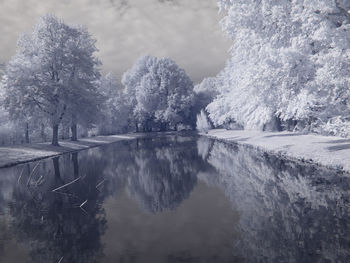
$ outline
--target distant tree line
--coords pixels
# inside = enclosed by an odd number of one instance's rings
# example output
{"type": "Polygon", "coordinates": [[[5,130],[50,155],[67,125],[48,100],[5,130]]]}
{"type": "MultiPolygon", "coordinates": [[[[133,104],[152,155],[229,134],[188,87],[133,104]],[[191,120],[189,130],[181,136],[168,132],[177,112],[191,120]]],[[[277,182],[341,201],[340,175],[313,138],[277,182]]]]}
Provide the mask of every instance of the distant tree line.
{"type": "MultiPolygon", "coordinates": [[[[132,131],[141,132],[176,130],[180,127],[190,129],[195,128],[195,117],[201,107],[198,97],[194,91],[193,83],[184,70],[178,67],[175,62],[168,58],[159,59],[151,56],[144,56],[137,60],[134,66],[123,75],[121,84],[112,73],[102,76],[100,70],[101,63],[95,54],[97,50],[95,45],[96,41],[83,26],[69,25],[52,14],[41,17],[30,34],[23,34],[18,40],[16,53],[8,63],[2,77],[0,87],[0,140],[4,130],[13,131],[13,135],[20,130],[21,142],[30,143],[30,134],[42,140],[46,140],[48,132],[52,133],[51,139],[52,145],[58,146],[59,137],[76,141],[79,135],[87,135],[88,131],[94,134],[112,134],[132,131]]],[[[5,138],[0,144],[4,144],[10,138],[5,138]]]]}

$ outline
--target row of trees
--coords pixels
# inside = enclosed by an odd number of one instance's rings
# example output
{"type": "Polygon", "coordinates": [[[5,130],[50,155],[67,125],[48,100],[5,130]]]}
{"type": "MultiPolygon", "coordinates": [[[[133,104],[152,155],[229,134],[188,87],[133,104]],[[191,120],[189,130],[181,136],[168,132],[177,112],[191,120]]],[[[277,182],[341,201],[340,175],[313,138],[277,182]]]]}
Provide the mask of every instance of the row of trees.
{"type": "Polygon", "coordinates": [[[279,1],[269,0],[257,1],[253,0],[219,0],[219,5],[225,16],[221,22],[223,30],[232,40],[231,57],[227,62],[225,68],[216,78],[216,83],[205,80],[204,85],[209,85],[218,94],[212,98],[206,109],[209,117],[215,126],[227,125],[233,122],[246,129],[276,130],[283,129],[300,129],[344,135],[350,134],[350,89],[350,40],[349,36],[350,28],[349,1],[339,0],[292,1],[286,0],[279,1]]]}
{"type": "Polygon", "coordinates": [[[186,125],[193,128],[195,119],[190,112],[198,108],[192,82],[183,69],[179,68],[173,60],[167,58],[161,59],[150,56],[141,57],[123,76],[121,85],[115,76],[110,73],[105,76],[101,76],[100,69],[101,63],[95,54],[97,50],[96,42],[84,27],[67,24],[53,15],[42,16],[31,33],[22,35],[18,41],[16,54],[8,64],[0,86],[0,104],[10,120],[20,126],[24,127],[25,141],[29,143],[29,135],[31,130],[39,130],[43,138],[48,126],[52,128],[52,144],[58,146],[59,130],[64,138],[71,134],[71,138],[74,142],[78,137],[78,125],[87,129],[95,128],[99,134],[108,134],[131,131],[132,129],[146,131],[158,130],[177,129],[179,124],[186,125]]]}

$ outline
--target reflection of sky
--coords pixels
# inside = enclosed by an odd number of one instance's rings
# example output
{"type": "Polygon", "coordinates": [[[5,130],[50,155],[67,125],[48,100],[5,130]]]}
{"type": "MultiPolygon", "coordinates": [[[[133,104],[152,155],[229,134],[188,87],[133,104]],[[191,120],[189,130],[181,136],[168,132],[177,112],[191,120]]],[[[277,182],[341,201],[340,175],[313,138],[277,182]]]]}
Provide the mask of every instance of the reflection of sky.
{"type": "Polygon", "coordinates": [[[8,61],[15,51],[15,44],[18,37],[23,31],[29,31],[34,24],[37,17],[49,12],[63,18],[66,22],[86,25],[97,40],[97,46],[100,50],[99,55],[104,65],[103,71],[112,71],[120,75],[127,70],[140,55],[149,54],[161,57],[171,57],[182,67],[186,70],[195,82],[200,81],[203,77],[216,75],[223,67],[226,59],[229,45],[222,32],[219,25],[219,16],[215,0],[81,0],[64,0],[60,1],[50,0],[0,0],[0,61],[8,61]]]}
{"type": "Polygon", "coordinates": [[[110,198],[104,203],[108,224],[108,230],[102,238],[102,242],[106,244],[104,251],[105,256],[100,263],[125,262],[151,262],[155,263],[166,262],[232,262],[232,240],[237,238],[235,227],[239,218],[237,213],[231,209],[231,204],[222,191],[215,187],[210,187],[202,182],[198,182],[189,199],[184,200],[175,210],[154,214],[141,209],[137,201],[133,200],[125,191],[121,192],[110,198]]]}

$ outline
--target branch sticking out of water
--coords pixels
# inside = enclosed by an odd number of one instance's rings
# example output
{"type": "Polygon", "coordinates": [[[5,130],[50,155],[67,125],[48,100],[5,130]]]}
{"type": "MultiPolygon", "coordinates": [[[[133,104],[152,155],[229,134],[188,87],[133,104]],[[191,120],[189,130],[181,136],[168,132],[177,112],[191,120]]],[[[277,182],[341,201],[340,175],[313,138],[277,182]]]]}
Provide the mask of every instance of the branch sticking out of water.
{"type": "Polygon", "coordinates": [[[60,262],[62,261],[64,257],[62,256],[58,262],[58,263],[62,263],[60,262]]]}
{"type": "Polygon", "coordinates": [[[18,179],[17,183],[18,185],[20,181],[24,171],[24,168],[22,168],[22,170],[18,179]]]}
{"type": "Polygon", "coordinates": [[[40,162],[40,160],[35,166],[30,174],[28,179],[27,182],[27,186],[29,186],[29,184],[34,173],[38,166],[39,166],[40,162]]]}
{"type": "Polygon", "coordinates": [[[88,201],[89,200],[85,200],[80,206],[81,209],[88,201]]]}
{"type": "Polygon", "coordinates": [[[45,180],[43,176],[41,175],[39,179],[35,182],[36,187],[40,186],[45,180]]]}
{"type": "Polygon", "coordinates": [[[66,187],[76,182],[81,179],[81,176],[72,181],[68,183],[57,188],[51,191],[54,192],[61,189],[66,187]]]}
{"type": "Polygon", "coordinates": [[[105,180],[104,178],[101,182],[96,185],[96,189],[99,190],[99,186],[101,186],[105,181],[105,180]]]}

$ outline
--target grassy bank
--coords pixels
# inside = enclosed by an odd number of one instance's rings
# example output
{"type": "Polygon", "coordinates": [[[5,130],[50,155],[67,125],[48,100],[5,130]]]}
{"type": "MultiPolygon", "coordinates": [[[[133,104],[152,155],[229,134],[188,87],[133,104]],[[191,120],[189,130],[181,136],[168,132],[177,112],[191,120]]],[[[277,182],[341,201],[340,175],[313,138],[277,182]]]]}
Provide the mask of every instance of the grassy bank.
{"type": "Polygon", "coordinates": [[[0,147],[0,168],[8,167],[23,163],[61,155],[67,153],[83,150],[90,148],[112,143],[123,140],[131,140],[136,138],[145,137],[145,134],[126,134],[122,135],[98,136],[90,138],[79,139],[79,141],[73,142],[68,140],[66,141],[60,141],[60,147],[53,146],[49,143],[38,143],[28,144],[0,147]]]}
{"type": "Polygon", "coordinates": [[[325,166],[331,168],[342,170],[346,172],[350,172],[350,139],[331,136],[326,136],[311,134],[306,134],[287,132],[267,132],[243,130],[236,130],[214,129],[205,134],[202,135],[228,142],[248,146],[279,156],[293,160],[312,163],[325,166]]]}

